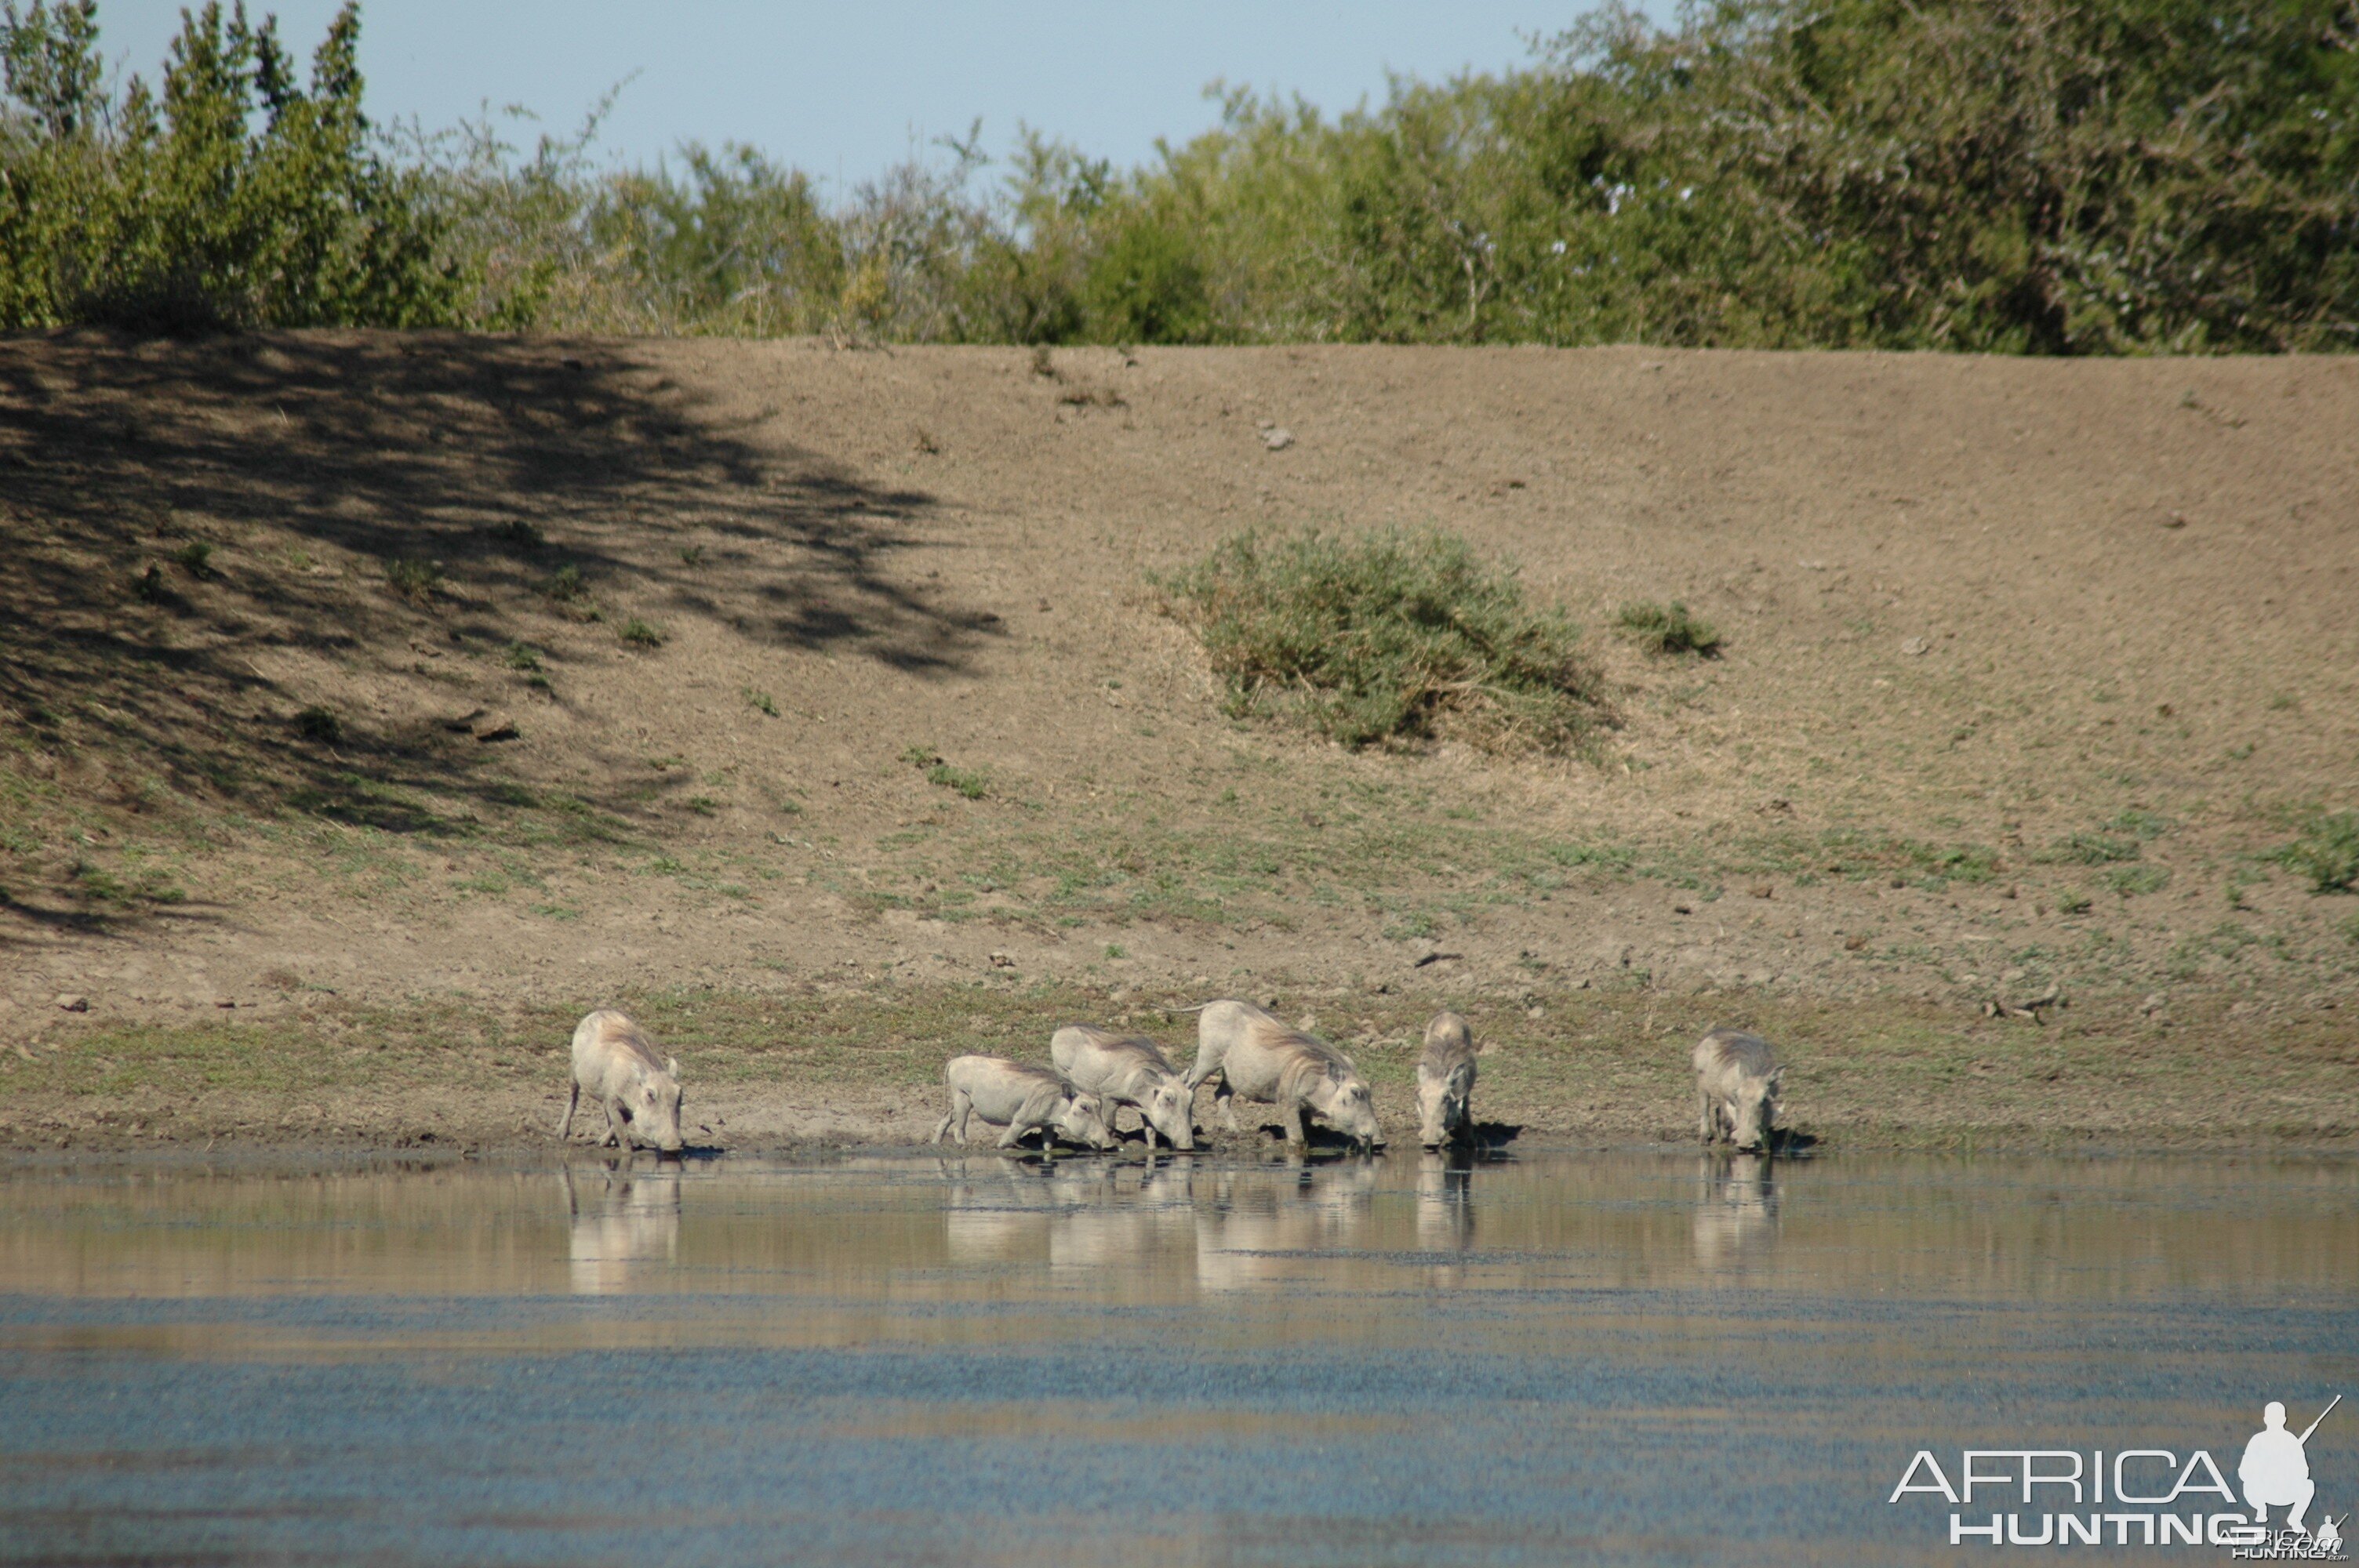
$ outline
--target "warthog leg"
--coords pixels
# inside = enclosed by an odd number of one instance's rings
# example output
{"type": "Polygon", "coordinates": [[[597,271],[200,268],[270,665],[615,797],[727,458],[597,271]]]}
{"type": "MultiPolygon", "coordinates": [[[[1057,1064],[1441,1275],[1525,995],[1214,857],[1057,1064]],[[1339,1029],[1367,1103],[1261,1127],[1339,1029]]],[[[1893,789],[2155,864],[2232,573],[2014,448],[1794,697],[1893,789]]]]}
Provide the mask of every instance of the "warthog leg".
{"type": "Polygon", "coordinates": [[[1214,1093],[1215,1108],[1220,1112],[1225,1129],[1233,1133],[1240,1130],[1233,1105],[1234,1092],[1224,1071],[1214,1093]]]}
{"type": "Polygon", "coordinates": [[[560,1142],[565,1141],[570,1133],[570,1127],[577,1108],[581,1091],[580,1080],[576,1079],[570,1082],[568,1100],[557,1135],[560,1142]]]}
{"type": "Polygon", "coordinates": [[[939,1144],[955,1123],[959,1142],[962,1147],[967,1141],[967,1116],[972,1107],[962,1091],[954,1088],[950,1091],[949,1110],[935,1130],[932,1142],[939,1144]]]}
{"type": "Polygon", "coordinates": [[[1298,1105],[1288,1105],[1283,1111],[1287,1140],[1289,1145],[1299,1147],[1307,1145],[1307,1138],[1301,1107],[1298,1105]]]}

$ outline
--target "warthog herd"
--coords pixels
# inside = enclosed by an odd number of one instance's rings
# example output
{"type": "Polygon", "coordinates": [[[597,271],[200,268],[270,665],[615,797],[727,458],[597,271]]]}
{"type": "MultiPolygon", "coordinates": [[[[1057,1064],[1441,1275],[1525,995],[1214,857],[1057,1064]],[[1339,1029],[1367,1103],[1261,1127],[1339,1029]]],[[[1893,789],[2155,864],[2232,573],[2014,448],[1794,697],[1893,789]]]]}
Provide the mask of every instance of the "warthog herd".
{"type": "MultiPolygon", "coordinates": [[[[1366,1150],[1385,1142],[1369,1087],[1350,1057],[1332,1044],[1250,1002],[1222,999],[1188,1011],[1198,1013],[1198,1051],[1192,1068],[1181,1075],[1156,1042],[1086,1024],[1066,1024],[1050,1036],[1051,1067],[987,1054],[960,1054],[942,1069],[948,1107],[932,1137],[937,1144],[954,1130],[963,1145],[971,1118],[1000,1130],[997,1147],[1009,1150],[1037,1132],[1044,1152],[1061,1141],[1092,1150],[1113,1148],[1121,1108],[1135,1109],[1149,1151],[1159,1136],[1176,1151],[1194,1149],[1193,1110],[1198,1088],[1215,1077],[1214,1102],[1227,1130],[1239,1130],[1233,1102],[1239,1098],[1275,1108],[1290,1147],[1304,1147],[1312,1117],[1366,1150]]],[[[606,1114],[605,1144],[677,1153],[681,1150],[679,1068],[624,1013],[600,1009],[584,1017],[572,1038],[572,1084],[558,1136],[564,1141],[582,1094],[591,1095],[606,1114]]],[[[1773,1140],[1783,1073],[1767,1041],[1749,1033],[1714,1028],[1692,1050],[1701,1138],[1710,1145],[1724,1137],[1738,1150],[1766,1149],[1773,1140]]],[[[1432,1148],[1473,1138],[1472,1099],[1480,1053],[1466,1018],[1445,1010],[1428,1022],[1415,1074],[1419,1141],[1432,1148]]]]}

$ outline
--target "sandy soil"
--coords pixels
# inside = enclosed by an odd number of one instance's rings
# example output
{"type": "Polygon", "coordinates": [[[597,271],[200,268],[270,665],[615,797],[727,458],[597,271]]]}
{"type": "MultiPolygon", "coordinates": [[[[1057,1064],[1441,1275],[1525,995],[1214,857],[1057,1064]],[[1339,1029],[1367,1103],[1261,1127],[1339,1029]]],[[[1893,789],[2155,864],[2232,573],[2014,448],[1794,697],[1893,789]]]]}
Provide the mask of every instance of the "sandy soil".
{"type": "Polygon", "coordinates": [[[1843,1005],[1973,1040],[1987,1005],[2049,995],[2132,1032],[2216,1027],[2264,1052],[2274,1030],[2322,1044],[2291,1121],[2329,1132],[2348,1118],[2359,899],[2319,895],[2267,859],[2309,811],[2359,803],[2359,362],[2309,359],[2071,363],[1918,356],[1350,349],[1082,351],[838,351],[811,343],[577,342],[314,334],[166,344],[73,333],[0,343],[0,1065],[18,1077],[7,1124],[28,1132],[154,1080],[137,1061],[232,1021],[314,1037],[321,1008],[575,1011],[613,997],[1027,994],[1257,991],[1457,998],[1516,1019],[1586,994],[1626,1022],[1843,1005]],[[1594,628],[1623,721],[1593,757],[1500,761],[1456,748],[1360,755],[1223,717],[1214,683],[1148,582],[1237,527],[1395,524],[1457,528],[1594,628]],[[1681,600],[1727,634],[1719,660],[1654,659],[1610,635],[1613,610],[1632,599],[1681,600]],[[70,1061],[103,1036],[124,1084],[70,1061]]]}

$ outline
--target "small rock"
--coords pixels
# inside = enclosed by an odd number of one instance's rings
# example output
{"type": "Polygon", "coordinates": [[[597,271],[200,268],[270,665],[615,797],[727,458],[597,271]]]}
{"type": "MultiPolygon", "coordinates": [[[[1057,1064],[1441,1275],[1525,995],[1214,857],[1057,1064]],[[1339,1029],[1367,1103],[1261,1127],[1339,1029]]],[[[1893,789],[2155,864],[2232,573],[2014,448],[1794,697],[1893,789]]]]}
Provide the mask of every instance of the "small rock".
{"type": "Polygon", "coordinates": [[[218,1009],[228,1010],[234,1010],[238,1004],[234,999],[226,997],[219,997],[214,1000],[213,1005],[218,1009]]]}
{"type": "Polygon", "coordinates": [[[1295,438],[1288,430],[1281,427],[1275,427],[1261,433],[1266,449],[1272,451],[1283,450],[1294,443],[1295,438]]]}
{"type": "Polygon", "coordinates": [[[480,743],[489,743],[520,739],[520,731],[514,720],[496,717],[485,717],[474,722],[472,732],[480,743]]]}
{"type": "Polygon", "coordinates": [[[1545,1015],[1545,1009],[1536,1006],[1527,1010],[1526,1015],[1528,1020],[1537,1021],[1543,1019],[1545,1015]]]}
{"type": "Polygon", "coordinates": [[[2180,529],[2185,527],[2187,521],[2183,514],[2172,511],[2163,521],[2162,525],[2168,529],[2180,529]]]}
{"type": "Polygon", "coordinates": [[[993,951],[988,956],[988,962],[993,968],[1014,968],[1016,961],[1013,955],[1003,951],[993,951]]]}
{"type": "Polygon", "coordinates": [[[479,720],[486,718],[487,710],[478,707],[470,709],[443,716],[437,720],[443,729],[455,732],[471,731],[479,720]]]}
{"type": "Polygon", "coordinates": [[[1930,652],[1930,643],[1926,638],[1919,636],[1907,639],[1901,645],[1901,652],[1908,656],[1920,656],[1930,652]]]}
{"type": "Polygon", "coordinates": [[[1692,908],[1690,904],[1683,903],[1672,904],[1672,912],[1677,914],[1683,915],[1689,915],[1692,914],[1692,908]]]}
{"type": "Polygon", "coordinates": [[[2143,1015],[2150,1017],[2164,1011],[2168,1006],[2167,999],[2161,992],[2148,994],[2140,1003],[2140,1011],[2143,1015]]]}
{"type": "Polygon", "coordinates": [[[86,996],[76,993],[60,993],[55,999],[55,1004],[60,1011],[82,1013],[89,1011],[89,1002],[86,996]]]}
{"type": "Polygon", "coordinates": [[[1748,890],[1752,897],[1765,900],[1771,899],[1774,895],[1774,885],[1767,882],[1754,883],[1748,890]]]}

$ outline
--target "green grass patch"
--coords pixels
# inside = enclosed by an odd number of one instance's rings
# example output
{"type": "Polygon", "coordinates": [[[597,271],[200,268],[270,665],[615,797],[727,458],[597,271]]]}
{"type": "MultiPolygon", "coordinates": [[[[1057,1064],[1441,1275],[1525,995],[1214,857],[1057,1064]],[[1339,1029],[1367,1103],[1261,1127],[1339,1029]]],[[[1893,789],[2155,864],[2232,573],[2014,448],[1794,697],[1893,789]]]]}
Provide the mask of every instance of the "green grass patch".
{"type": "Polygon", "coordinates": [[[1600,674],[1580,649],[1578,630],[1560,609],[1527,606],[1513,567],[1484,561],[1460,535],[1431,529],[1233,535],[1193,567],[1155,580],[1169,612],[1194,630],[1227,688],[1231,714],[1275,719],[1354,746],[1456,737],[1495,752],[1567,751],[1613,719],[1600,674]]]}
{"type": "Polygon", "coordinates": [[[1622,634],[1647,651],[1662,655],[1716,656],[1723,643],[1720,633],[1710,624],[1693,617],[1683,603],[1676,600],[1667,606],[1649,600],[1625,603],[1616,613],[1616,625],[1622,634]]]}
{"type": "Polygon", "coordinates": [[[618,633],[621,640],[627,644],[651,649],[662,646],[666,640],[665,634],[656,625],[637,617],[630,617],[625,620],[618,633]]]}
{"type": "Polygon", "coordinates": [[[2359,882],[2359,812],[2347,811],[2334,814],[2318,813],[2306,821],[2299,838],[2276,852],[2274,859],[2283,867],[2310,880],[2314,892],[2351,892],[2359,882]]]}
{"type": "Polygon", "coordinates": [[[2172,875],[2167,868],[2144,863],[2114,867],[2106,872],[2104,878],[2107,887],[2124,898],[2158,892],[2169,883],[2172,875]]]}
{"type": "Polygon", "coordinates": [[[2135,860],[2142,855],[2142,844],[2136,837],[2118,837],[2104,833],[2084,831],[2073,833],[2060,840],[2038,858],[2046,861],[2095,866],[2135,860]]]}

